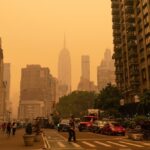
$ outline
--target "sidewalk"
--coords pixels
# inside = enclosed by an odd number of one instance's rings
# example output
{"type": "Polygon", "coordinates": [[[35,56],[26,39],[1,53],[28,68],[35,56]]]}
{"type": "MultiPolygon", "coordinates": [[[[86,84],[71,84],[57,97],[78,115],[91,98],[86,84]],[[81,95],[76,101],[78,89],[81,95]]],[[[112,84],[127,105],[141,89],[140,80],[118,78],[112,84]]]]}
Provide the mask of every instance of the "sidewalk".
{"type": "Polygon", "coordinates": [[[0,131],[0,149],[3,150],[39,150],[43,147],[43,143],[42,139],[40,142],[34,142],[34,145],[32,146],[25,146],[24,143],[23,137],[24,133],[24,129],[19,129],[16,131],[16,135],[14,136],[11,135],[10,137],[6,137],[8,136],[0,131]]]}

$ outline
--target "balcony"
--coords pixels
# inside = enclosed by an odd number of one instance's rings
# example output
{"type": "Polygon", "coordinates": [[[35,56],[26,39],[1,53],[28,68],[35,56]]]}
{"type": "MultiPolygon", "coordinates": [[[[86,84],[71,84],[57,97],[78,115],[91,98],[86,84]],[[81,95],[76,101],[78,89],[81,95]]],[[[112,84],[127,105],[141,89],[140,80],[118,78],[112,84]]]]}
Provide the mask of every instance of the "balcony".
{"type": "Polygon", "coordinates": [[[130,15],[126,15],[125,20],[126,18],[126,22],[133,23],[135,22],[135,18],[130,15]]]}
{"type": "Polygon", "coordinates": [[[116,75],[123,74],[123,70],[121,69],[117,69],[115,72],[116,75]]]}
{"type": "Polygon", "coordinates": [[[114,17],[113,15],[112,20],[112,22],[116,22],[119,23],[120,21],[119,17],[114,17]]]}
{"type": "Polygon", "coordinates": [[[130,58],[132,59],[129,59],[129,66],[136,65],[138,64],[138,60],[134,58],[130,58]]]}
{"type": "Polygon", "coordinates": [[[125,0],[124,3],[125,5],[129,6],[133,5],[133,0],[125,0]]]}
{"type": "Polygon", "coordinates": [[[130,76],[139,76],[139,71],[137,70],[132,70],[134,69],[130,70],[130,76]]]}
{"type": "Polygon", "coordinates": [[[119,32],[113,32],[113,36],[115,37],[119,37],[117,38],[121,37],[121,33],[119,32]]]}
{"type": "Polygon", "coordinates": [[[136,11],[138,15],[141,11],[139,7],[138,6],[136,10],[136,11]]]}
{"type": "Polygon", "coordinates": [[[135,40],[136,38],[135,34],[129,34],[128,32],[127,37],[127,41],[129,42],[131,40],[135,40]]]}
{"type": "Polygon", "coordinates": [[[121,39],[119,38],[115,38],[113,41],[114,44],[121,44],[121,39]]]}
{"type": "Polygon", "coordinates": [[[113,55],[113,59],[121,59],[122,57],[122,53],[121,52],[119,53],[120,52],[115,52],[113,55]]]}
{"type": "Polygon", "coordinates": [[[114,23],[113,25],[113,29],[118,29],[119,31],[120,27],[120,23],[114,23]]]}
{"type": "Polygon", "coordinates": [[[139,5],[140,1],[141,0],[136,0],[136,5],[139,5]]]}
{"type": "Polygon", "coordinates": [[[135,85],[139,85],[140,83],[140,81],[138,80],[131,80],[130,83],[132,86],[135,85]]]}
{"type": "Polygon", "coordinates": [[[128,54],[130,58],[133,57],[135,57],[133,58],[137,57],[137,51],[133,49],[129,50],[128,54]]]}
{"type": "Polygon", "coordinates": [[[135,26],[129,23],[128,22],[127,26],[126,26],[128,31],[135,31],[135,26]]]}
{"type": "Polygon", "coordinates": [[[133,41],[132,41],[128,43],[128,48],[132,48],[136,49],[137,48],[137,44],[133,41]]]}
{"type": "Polygon", "coordinates": [[[128,7],[125,9],[125,13],[128,14],[133,14],[134,12],[133,7],[128,7]]]}
{"type": "Polygon", "coordinates": [[[112,15],[119,15],[119,9],[112,9],[112,15]]]}
{"type": "Polygon", "coordinates": [[[118,0],[117,2],[113,2],[111,5],[111,8],[119,8],[119,5],[118,0]]]}

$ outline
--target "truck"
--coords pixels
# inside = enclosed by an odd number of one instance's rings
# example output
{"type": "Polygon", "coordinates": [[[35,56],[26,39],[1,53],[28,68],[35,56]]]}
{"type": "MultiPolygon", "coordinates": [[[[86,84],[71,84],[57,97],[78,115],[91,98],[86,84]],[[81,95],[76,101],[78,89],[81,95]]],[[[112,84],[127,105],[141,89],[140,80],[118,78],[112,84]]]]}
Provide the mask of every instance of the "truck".
{"type": "Polygon", "coordinates": [[[92,116],[96,116],[99,120],[100,114],[100,110],[98,109],[88,109],[88,115],[92,116]]]}
{"type": "Polygon", "coordinates": [[[84,130],[89,131],[91,131],[93,123],[93,122],[99,118],[99,109],[88,109],[88,113],[85,117],[84,115],[80,123],[79,124],[78,128],[80,132],[84,130]]]}

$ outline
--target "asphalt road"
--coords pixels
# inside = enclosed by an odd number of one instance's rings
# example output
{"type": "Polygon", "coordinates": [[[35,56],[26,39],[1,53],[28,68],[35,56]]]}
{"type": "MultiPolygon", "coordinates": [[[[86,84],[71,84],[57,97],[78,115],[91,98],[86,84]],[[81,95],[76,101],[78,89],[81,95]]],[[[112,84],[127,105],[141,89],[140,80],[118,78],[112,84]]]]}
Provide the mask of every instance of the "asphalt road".
{"type": "Polygon", "coordinates": [[[120,136],[110,136],[92,133],[90,132],[76,132],[77,141],[76,143],[67,141],[68,133],[64,132],[58,132],[55,130],[46,130],[46,135],[48,143],[52,150],[150,150],[150,142],[146,141],[133,141],[126,138],[128,137],[120,136]]]}

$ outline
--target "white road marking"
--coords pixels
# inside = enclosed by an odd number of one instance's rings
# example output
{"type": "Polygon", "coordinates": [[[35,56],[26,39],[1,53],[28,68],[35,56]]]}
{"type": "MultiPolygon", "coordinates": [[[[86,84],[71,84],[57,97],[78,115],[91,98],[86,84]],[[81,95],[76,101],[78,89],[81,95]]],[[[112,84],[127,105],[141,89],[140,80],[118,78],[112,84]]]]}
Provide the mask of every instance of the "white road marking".
{"type": "Polygon", "coordinates": [[[102,145],[107,147],[111,147],[112,146],[107,144],[97,141],[94,142],[97,144],[102,145]]]}
{"type": "Polygon", "coordinates": [[[82,143],[87,145],[91,147],[95,147],[96,146],[85,141],[82,142],[82,143]]]}
{"type": "Polygon", "coordinates": [[[150,146],[150,143],[140,143],[146,146],[150,146]]]}
{"type": "Polygon", "coordinates": [[[125,145],[121,144],[109,141],[106,142],[117,146],[124,147],[128,147],[125,145]]]}
{"type": "Polygon", "coordinates": [[[75,143],[73,143],[71,144],[78,148],[81,148],[81,146],[75,143]]]}
{"type": "Polygon", "coordinates": [[[66,147],[65,146],[62,142],[57,142],[58,145],[62,148],[66,147]]]}
{"type": "Polygon", "coordinates": [[[132,143],[127,142],[119,141],[121,143],[126,144],[137,147],[141,148],[144,147],[144,146],[132,143]]]}

